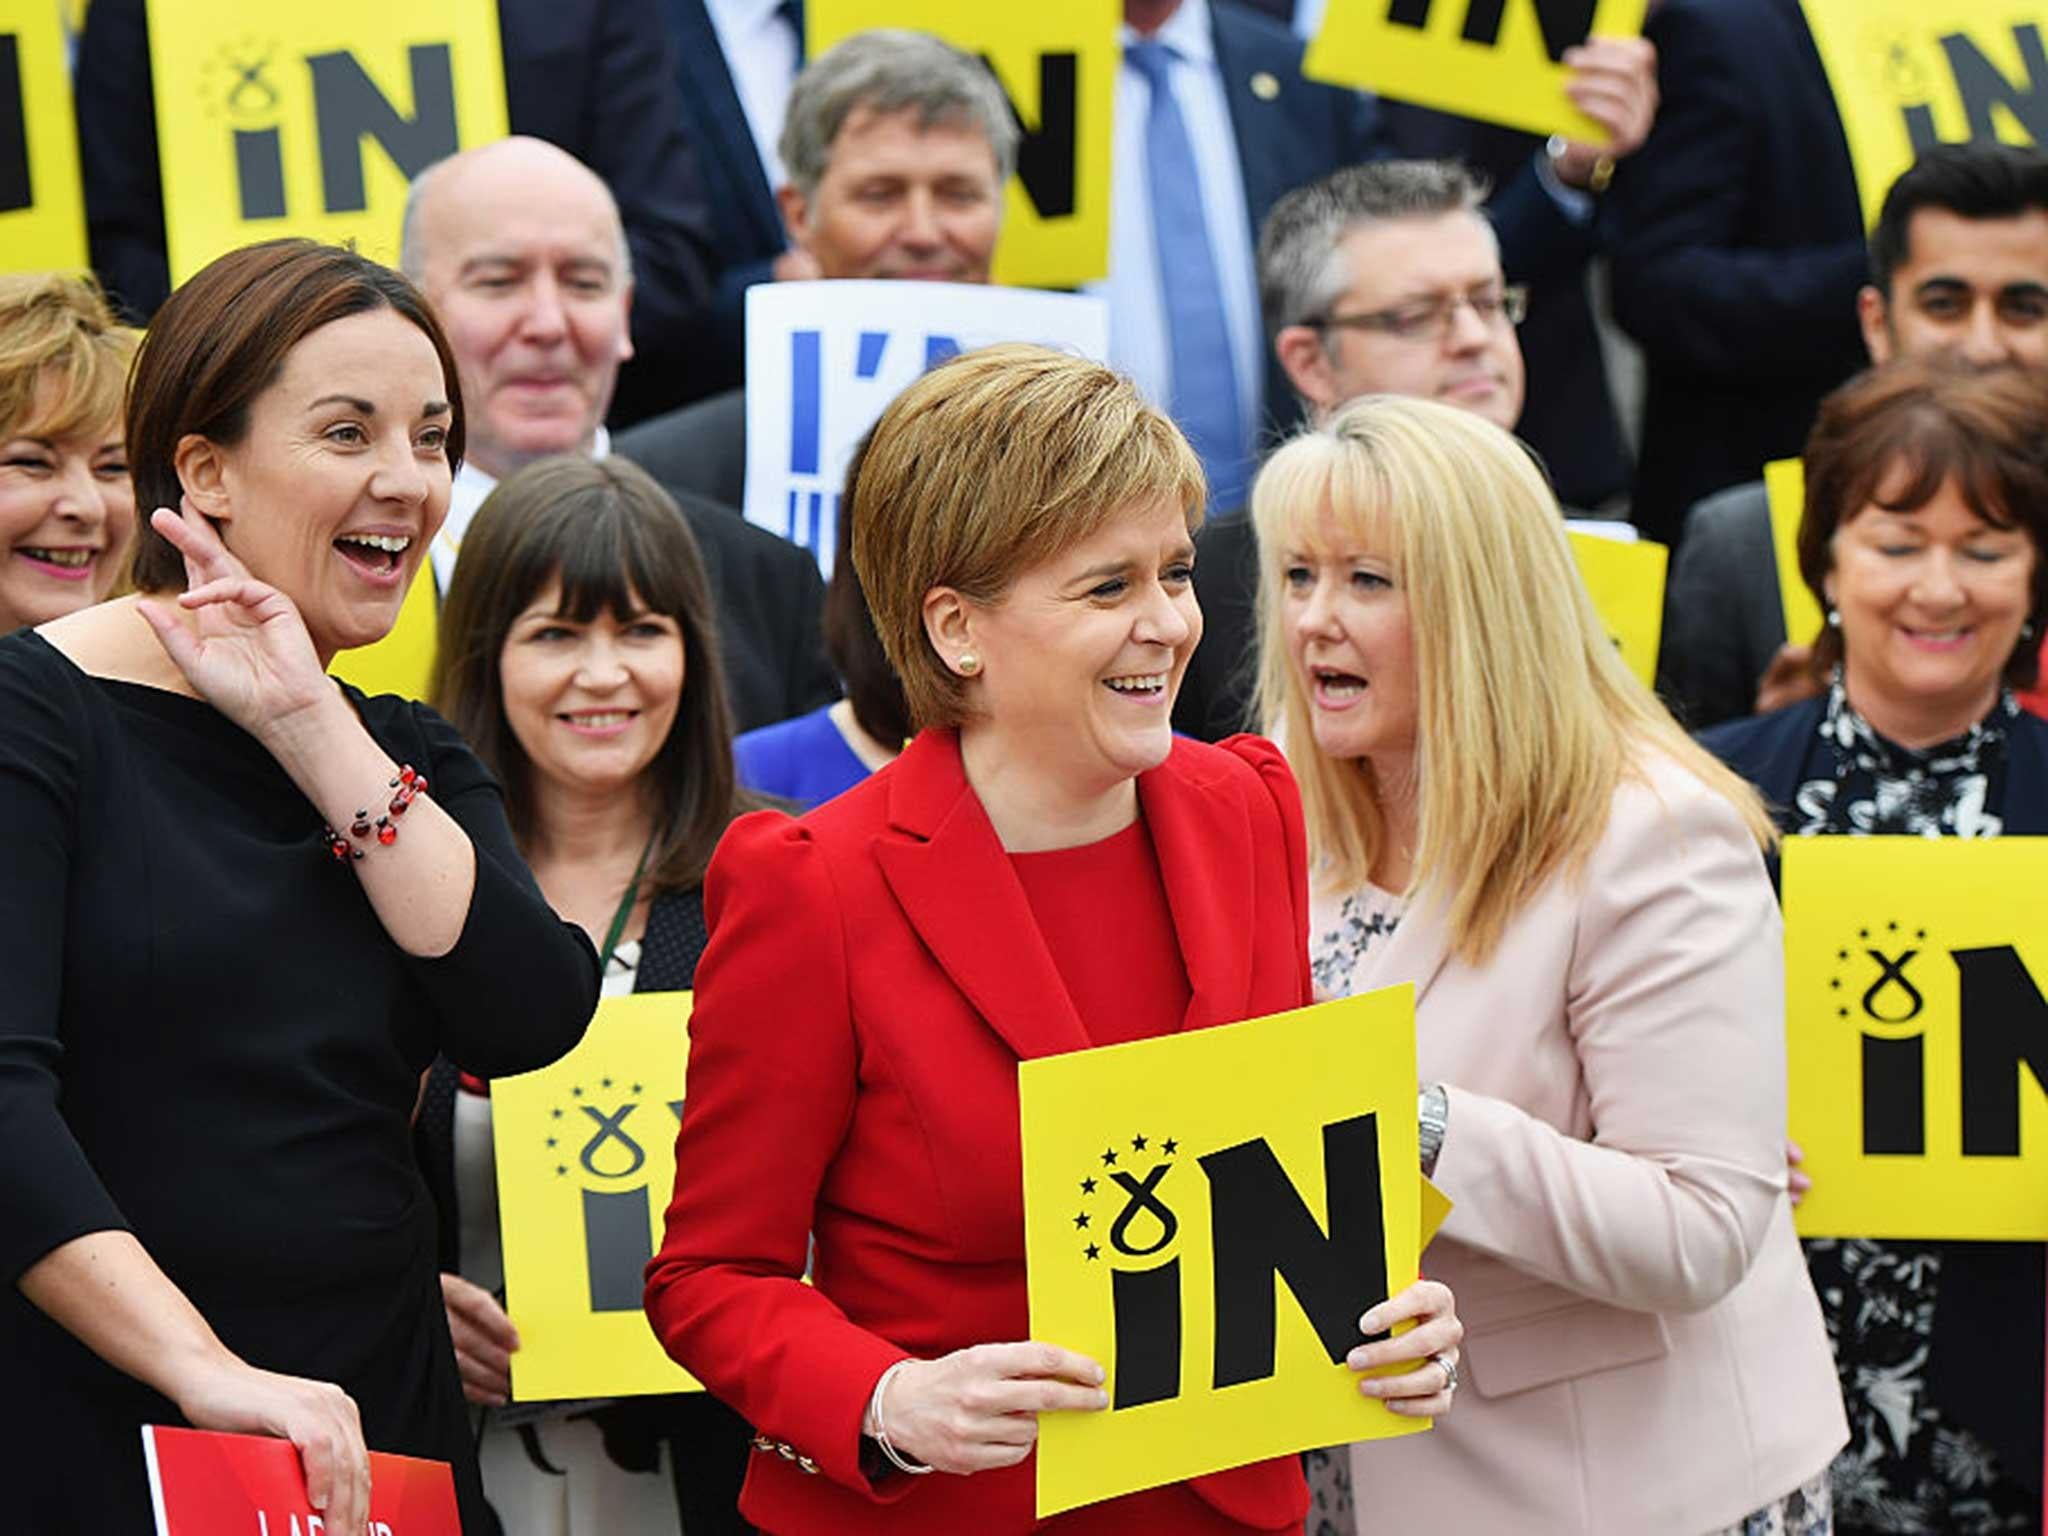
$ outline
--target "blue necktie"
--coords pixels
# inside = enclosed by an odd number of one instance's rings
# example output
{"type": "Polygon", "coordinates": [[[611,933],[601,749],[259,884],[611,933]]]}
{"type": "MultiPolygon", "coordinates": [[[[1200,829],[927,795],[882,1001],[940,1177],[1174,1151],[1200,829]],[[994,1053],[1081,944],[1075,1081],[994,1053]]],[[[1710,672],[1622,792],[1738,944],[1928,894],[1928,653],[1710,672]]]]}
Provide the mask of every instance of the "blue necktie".
{"type": "Polygon", "coordinates": [[[1166,314],[1173,382],[1171,412],[1201,457],[1209,478],[1211,506],[1226,510],[1242,505],[1249,478],[1240,392],[1233,361],[1222,290],[1204,213],[1199,173],[1191,141],[1170,84],[1172,52],[1160,42],[1148,40],[1129,46],[1124,56],[1151,85],[1146,130],[1147,169],[1159,287],[1166,314]]]}

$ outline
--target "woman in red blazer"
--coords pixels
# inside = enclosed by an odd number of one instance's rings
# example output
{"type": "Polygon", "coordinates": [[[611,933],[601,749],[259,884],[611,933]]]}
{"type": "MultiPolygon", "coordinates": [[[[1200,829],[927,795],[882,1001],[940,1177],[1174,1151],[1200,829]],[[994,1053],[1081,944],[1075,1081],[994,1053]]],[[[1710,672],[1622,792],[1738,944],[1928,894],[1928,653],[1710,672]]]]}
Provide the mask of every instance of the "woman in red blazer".
{"type": "MultiPolygon", "coordinates": [[[[1048,1342],[1026,1342],[1017,1061],[1286,1010],[1307,1003],[1305,841],[1295,786],[1277,750],[1251,737],[1209,747],[1170,735],[1171,697],[1202,629],[1189,578],[1202,472],[1180,434],[1112,371],[1035,347],[968,353],[927,375],[890,406],[847,480],[855,563],[922,732],[895,763],[797,822],[768,812],[737,822],[712,863],[675,1198],[646,1292],[649,1316],[668,1350],[757,1428],[742,1512],[775,1536],[1057,1532],[1298,1533],[1308,1502],[1297,1460],[1277,1458],[1036,1522],[1030,1454],[1040,1412],[1105,1407],[1101,1366],[1048,1342]]],[[[1351,1352],[1354,1370],[1407,1361],[1400,1375],[1361,1378],[1361,1391],[1417,1415],[1448,1409],[1459,1329],[1446,1289],[1424,1281],[1363,1314],[1366,1332],[1418,1317],[1414,1331],[1351,1352]]]]}

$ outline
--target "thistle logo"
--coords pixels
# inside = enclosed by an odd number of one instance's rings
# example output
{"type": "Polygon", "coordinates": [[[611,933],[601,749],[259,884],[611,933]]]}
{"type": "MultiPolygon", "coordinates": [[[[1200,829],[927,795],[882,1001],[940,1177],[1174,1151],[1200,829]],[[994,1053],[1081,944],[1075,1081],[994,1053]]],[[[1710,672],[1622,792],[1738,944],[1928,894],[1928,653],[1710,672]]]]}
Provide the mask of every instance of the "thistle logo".
{"type": "Polygon", "coordinates": [[[2021,1154],[2020,1105],[2023,1066],[2039,1087],[2048,1087],[2048,1004],[2012,945],[1944,949],[1926,927],[1891,920],[1857,929],[1855,941],[1835,951],[1836,968],[1828,983],[1837,1019],[1852,1024],[1862,1035],[1862,1142],[1865,1155],[1925,1156],[1927,1149],[1928,1070],[1926,1040],[1929,990],[1944,980],[1933,968],[1946,964],[1955,967],[1960,1044],[1959,1090],[1962,1155],[1970,1157],[2017,1157],[2021,1154]]]}
{"type": "Polygon", "coordinates": [[[566,1103],[549,1108],[546,1146],[555,1157],[554,1178],[579,1181],[591,1312],[640,1312],[642,1304],[643,1272],[652,1255],[652,1199],[646,1175],[647,1153],[634,1134],[673,1136],[683,1108],[681,1099],[666,1103],[673,1123],[626,1123],[643,1108],[644,1084],[622,1084],[605,1075],[591,1088],[572,1083],[566,1103]]]}
{"type": "Polygon", "coordinates": [[[1177,1139],[1140,1133],[1106,1143],[1093,1168],[1080,1178],[1074,1223],[1080,1263],[1110,1265],[1116,1368],[1112,1412],[1173,1399],[1182,1394],[1183,1264],[1173,1249],[1183,1230],[1174,1205],[1197,1172],[1206,1180],[1213,1276],[1213,1388],[1222,1389],[1274,1375],[1280,1279],[1301,1308],[1333,1366],[1358,1342],[1359,1313],[1387,1295],[1376,1114],[1369,1113],[1326,1124],[1321,1132],[1327,1200],[1326,1221],[1313,1213],[1263,1137],[1186,1158],[1177,1139]]]}
{"type": "Polygon", "coordinates": [[[445,43],[414,45],[407,50],[411,113],[404,113],[380,90],[355,55],[343,48],[290,56],[278,39],[251,34],[223,45],[200,72],[199,90],[207,115],[224,120],[232,136],[241,219],[283,219],[290,215],[286,189],[286,96],[302,69],[310,80],[323,207],[328,214],[365,212],[368,206],[363,155],[366,141],[374,141],[408,180],[459,148],[451,48],[445,43]]]}

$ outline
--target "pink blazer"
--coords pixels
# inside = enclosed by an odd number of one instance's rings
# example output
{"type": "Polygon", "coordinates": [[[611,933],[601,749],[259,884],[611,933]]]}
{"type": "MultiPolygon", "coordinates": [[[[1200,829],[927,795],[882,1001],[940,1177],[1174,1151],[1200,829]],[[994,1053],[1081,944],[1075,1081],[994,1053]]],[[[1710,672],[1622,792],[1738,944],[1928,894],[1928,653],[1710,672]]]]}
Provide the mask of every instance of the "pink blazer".
{"type": "Polygon", "coordinates": [[[1697,1536],[1734,1522],[1822,1472],[1848,1435],[1829,1349],[1786,1199],[1783,951],[1778,911],[1759,851],[1728,804],[1668,759],[1658,759],[1649,780],[1617,792],[1607,832],[1580,877],[1555,880],[1515,918],[1489,962],[1476,968],[1449,954],[1443,925],[1420,903],[1361,960],[1348,990],[1416,983],[1420,1077],[1447,1085],[1449,1124],[1435,1176],[1456,1207],[1423,1263],[1454,1290],[1468,1331],[1457,1407],[1431,1434],[1351,1448],[1364,1530],[1697,1536]]]}

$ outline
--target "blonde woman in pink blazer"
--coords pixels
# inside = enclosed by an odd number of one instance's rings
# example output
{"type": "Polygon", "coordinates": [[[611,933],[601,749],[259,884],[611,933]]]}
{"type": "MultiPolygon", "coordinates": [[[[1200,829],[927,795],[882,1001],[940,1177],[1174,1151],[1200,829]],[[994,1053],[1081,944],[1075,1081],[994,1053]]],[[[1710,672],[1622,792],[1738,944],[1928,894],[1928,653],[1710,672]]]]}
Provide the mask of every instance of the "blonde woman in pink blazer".
{"type": "Polygon", "coordinates": [[[1830,1353],[1787,1203],[1780,920],[1761,854],[1773,833],[1756,794],[1692,742],[1625,668],[1577,577],[1552,493],[1520,444],[1471,414],[1421,399],[1359,400],[1273,456],[1252,498],[1261,556],[1264,702],[1302,786],[1316,894],[1310,935],[1317,991],[1326,998],[1406,982],[1416,986],[1425,1164],[1456,1206],[1426,1262],[1457,1293],[1467,1329],[1459,1410],[1427,1436],[1350,1448],[1350,1471],[1373,1530],[1597,1536],[1824,1533],[1832,1528],[1825,1469],[1847,1434],[1830,1353]]]}

